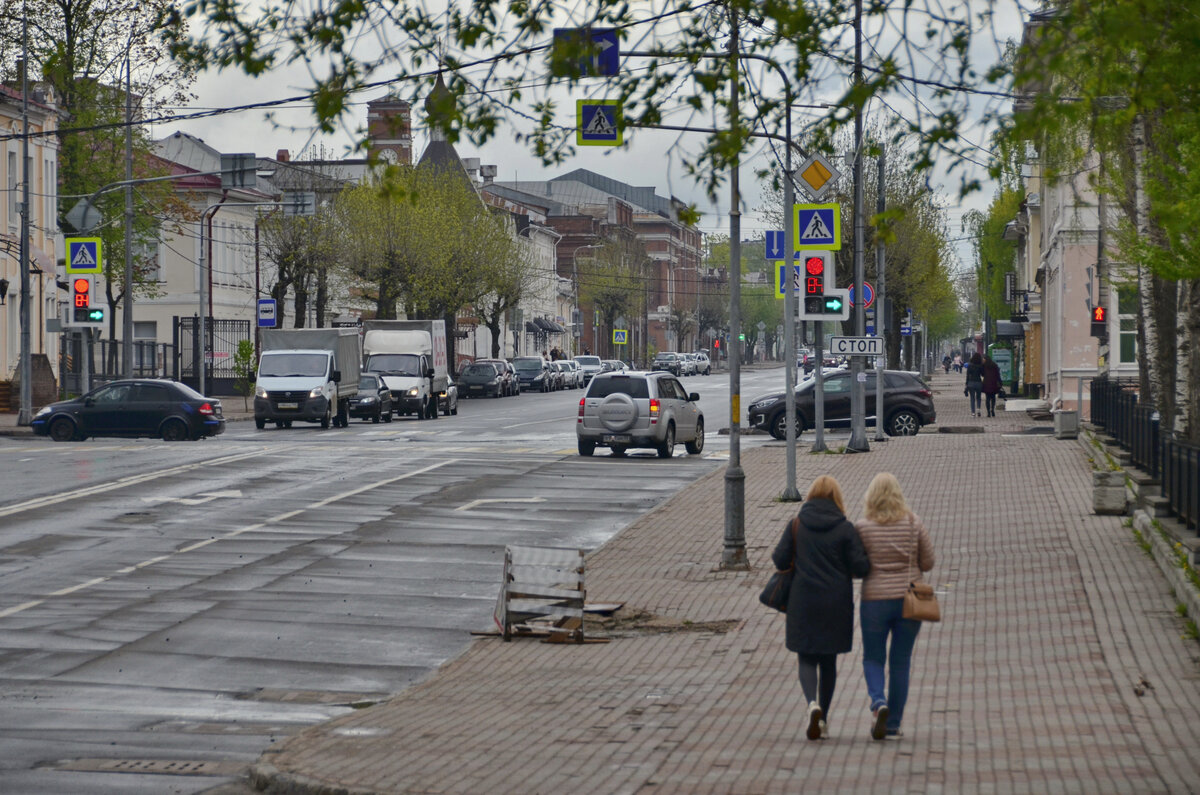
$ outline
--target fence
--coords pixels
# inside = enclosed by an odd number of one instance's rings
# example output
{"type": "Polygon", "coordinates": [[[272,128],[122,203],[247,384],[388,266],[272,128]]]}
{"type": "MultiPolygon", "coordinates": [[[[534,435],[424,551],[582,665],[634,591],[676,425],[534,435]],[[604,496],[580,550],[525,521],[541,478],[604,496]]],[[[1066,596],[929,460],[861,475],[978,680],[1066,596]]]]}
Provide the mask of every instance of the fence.
{"type": "MultiPolygon", "coordinates": [[[[126,377],[122,356],[124,349],[122,340],[95,340],[88,346],[81,335],[69,334],[60,350],[61,391],[65,395],[81,394],[104,383],[126,377]],[[84,362],[85,355],[87,359],[88,384],[83,384],[84,362]]],[[[152,340],[134,340],[131,347],[133,358],[131,376],[135,378],[175,377],[177,366],[174,346],[167,343],[158,343],[152,340]]]]}
{"type": "Polygon", "coordinates": [[[1167,499],[1169,508],[1189,529],[1200,529],[1200,446],[1173,437],[1161,431],[1158,413],[1151,404],[1140,402],[1136,382],[1100,377],[1091,381],[1091,422],[1100,427],[1124,449],[1130,451],[1133,464],[1160,479],[1163,496],[1167,499]]]}
{"type": "MultiPolygon", "coordinates": [[[[205,393],[213,396],[237,394],[237,376],[234,366],[235,356],[240,340],[254,341],[250,320],[225,320],[208,318],[205,322],[205,334],[207,341],[205,348],[205,393]]],[[[198,331],[199,317],[176,317],[174,321],[173,339],[175,348],[179,353],[175,378],[198,390],[201,354],[198,331]]]]}

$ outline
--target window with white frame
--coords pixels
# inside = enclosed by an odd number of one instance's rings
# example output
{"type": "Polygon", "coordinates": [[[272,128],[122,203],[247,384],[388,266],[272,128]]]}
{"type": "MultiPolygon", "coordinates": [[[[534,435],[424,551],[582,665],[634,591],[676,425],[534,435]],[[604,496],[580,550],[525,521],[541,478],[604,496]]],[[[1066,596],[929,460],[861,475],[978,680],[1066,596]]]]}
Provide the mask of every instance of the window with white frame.
{"type": "Polygon", "coordinates": [[[1138,294],[1136,286],[1119,286],[1117,290],[1118,300],[1118,317],[1119,329],[1118,333],[1117,360],[1120,365],[1132,365],[1137,363],[1137,320],[1138,294]]]}
{"type": "Polygon", "coordinates": [[[14,151],[9,151],[7,159],[7,180],[9,216],[9,224],[14,228],[19,222],[19,216],[18,207],[20,200],[18,193],[18,154],[14,151]]]}

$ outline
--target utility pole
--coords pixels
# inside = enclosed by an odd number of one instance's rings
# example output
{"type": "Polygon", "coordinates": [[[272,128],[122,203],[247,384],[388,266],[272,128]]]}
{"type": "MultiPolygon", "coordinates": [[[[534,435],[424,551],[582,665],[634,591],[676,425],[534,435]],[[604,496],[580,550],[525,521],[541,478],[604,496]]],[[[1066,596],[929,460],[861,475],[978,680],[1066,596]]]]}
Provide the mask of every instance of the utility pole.
{"type": "MultiPolygon", "coordinates": [[[[730,456],[725,475],[725,533],[721,569],[748,569],[744,525],[744,488],[745,474],[740,462],[740,368],[741,346],[740,287],[740,217],[739,160],[736,155],[732,165],[730,181],[731,196],[730,219],[730,340],[729,350],[730,378],[730,456]]],[[[738,17],[736,7],[729,8],[731,33],[729,46],[731,78],[730,95],[730,134],[736,137],[739,123],[738,103],[739,99],[738,72],[739,68],[738,17]]]]}
{"type": "Polygon", "coordinates": [[[126,65],[125,120],[125,178],[127,182],[125,189],[124,249],[125,248],[122,349],[123,365],[122,371],[125,378],[133,378],[133,295],[134,289],[132,239],[134,213],[133,206],[133,172],[131,73],[131,60],[127,54],[126,65]]]}
{"type": "Polygon", "coordinates": [[[26,1],[24,8],[23,36],[21,71],[22,110],[22,165],[23,171],[22,188],[19,269],[21,284],[19,300],[20,340],[20,402],[18,416],[18,426],[31,425],[32,415],[31,308],[30,253],[31,249],[30,232],[29,116],[28,101],[29,96],[28,75],[28,9],[26,1]]]}
{"type": "MultiPolygon", "coordinates": [[[[854,312],[855,334],[860,337],[865,336],[865,308],[863,244],[864,232],[863,205],[863,111],[861,100],[855,100],[859,103],[855,110],[854,191],[854,312]]],[[[859,379],[864,377],[864,357],[851,355],[851,435],[846,448],[847,452],[866,452],[870,449],[865,430],[865,382],[859,379]]],[[[854,81],[856,86],[862,86],[862,0],[855,0],[855,62],[854,81]]]]}
{"type": "MultiPolygon", "coordinates": [[[[884,408],[884,373],[887,352],[886,343],[886,315],[884,311],[885,301],[885,245],[881,235],[877,235],[876,248],[877,291],[875,299],[876,305],[876,323],[875,334],[885,341],[884,354],[876,359],[876,432],[874,440],[880,442],[887,441],[883,423],[886,415],[884,408]]],[[[886,209],[886,150],[881,142],[877,161],[878,179],[877,212],[881,217],[886,209]]]]}

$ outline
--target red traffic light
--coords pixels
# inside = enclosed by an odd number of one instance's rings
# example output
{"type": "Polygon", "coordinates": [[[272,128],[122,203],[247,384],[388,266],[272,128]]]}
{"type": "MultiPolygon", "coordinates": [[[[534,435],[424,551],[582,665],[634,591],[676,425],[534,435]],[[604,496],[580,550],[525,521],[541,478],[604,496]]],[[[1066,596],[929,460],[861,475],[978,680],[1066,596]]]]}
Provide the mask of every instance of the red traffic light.
{"type": "Polygon", "coordinates": [[[1092,311],[1092,322],[1105,322],[1106,318],[1106,311],[1104,306],[1095,306],[1092,311]]]}
{"type": "Polygon", "coordinates": [[[714,347],[715,348],[719,349],[720,347],[720,341],[719,339],[715,339],[713,343],[714,347]]]}
{"type": "Polygon", "coordinates": [[[806,269],[809,274],[816,276],[821,276],[824,272],[824,258],[819,256],[811,256],[806,259],[806,269]]]}
{"type": "Polygon", "coordinates": [[[90,296],[91,280],[86,278],[78,277],[73,280],[72,286],[73,288],[72,302],[75,308],[86,308],[90,306],[90,296]]]}

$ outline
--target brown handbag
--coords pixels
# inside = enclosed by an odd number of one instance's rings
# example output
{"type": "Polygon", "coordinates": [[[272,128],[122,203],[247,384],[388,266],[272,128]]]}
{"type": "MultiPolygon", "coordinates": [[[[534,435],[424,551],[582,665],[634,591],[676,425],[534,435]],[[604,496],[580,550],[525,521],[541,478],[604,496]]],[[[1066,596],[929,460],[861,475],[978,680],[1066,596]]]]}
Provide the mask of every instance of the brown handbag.
{"type": "MultiPolygon", "coordinates": [[[[940,608],[932,585],[919,581],[920,573],[917,569],[903,598],[902,617],[908,619],[929,622],[940,622],[940,608]]],[[[919,536],[913,523],[913,542],[909,557],[910,572],[917,568],[914,563],[914,556],[919,544],[919,536]]]]}

